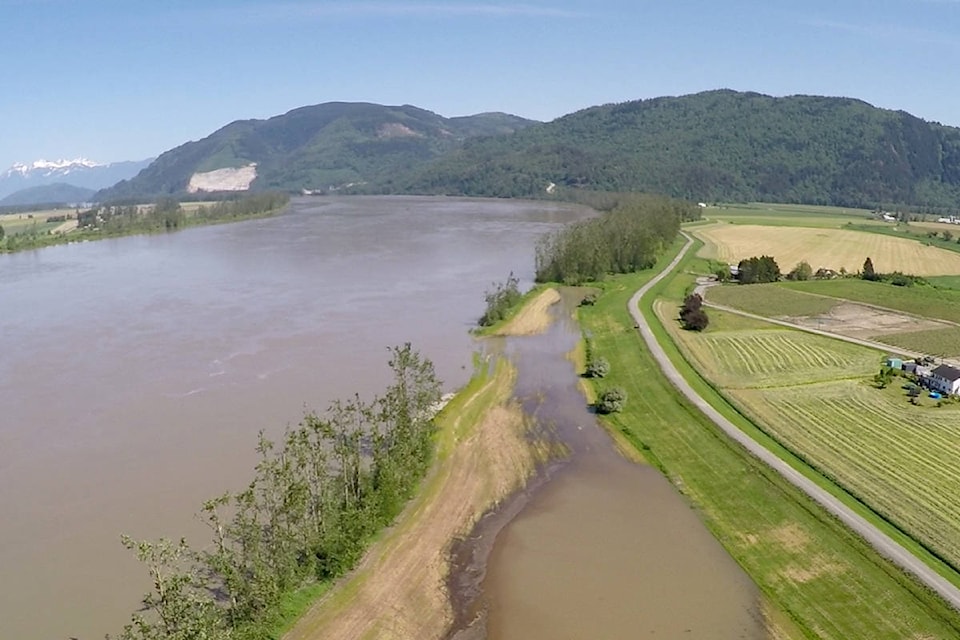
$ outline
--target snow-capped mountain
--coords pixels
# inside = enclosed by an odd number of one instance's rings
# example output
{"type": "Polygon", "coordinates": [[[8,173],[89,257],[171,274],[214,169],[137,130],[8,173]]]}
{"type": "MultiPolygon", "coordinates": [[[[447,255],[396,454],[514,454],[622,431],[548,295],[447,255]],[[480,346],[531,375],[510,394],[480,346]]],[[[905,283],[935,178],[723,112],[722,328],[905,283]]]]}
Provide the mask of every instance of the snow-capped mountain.
{"type": "Polygon", "coordinates": [[[51,161],[41,159],[30,163],[16,163],[0,175],[0,199],[10,194],[27,188],[58,183],[65,183],[76,187],[97,190],[111,186],[122,180],[132,178],[150,163],[152,159],[140,161],[128,161],[103,164],[82,157],[72,160],[63,159],[51,161]]]}

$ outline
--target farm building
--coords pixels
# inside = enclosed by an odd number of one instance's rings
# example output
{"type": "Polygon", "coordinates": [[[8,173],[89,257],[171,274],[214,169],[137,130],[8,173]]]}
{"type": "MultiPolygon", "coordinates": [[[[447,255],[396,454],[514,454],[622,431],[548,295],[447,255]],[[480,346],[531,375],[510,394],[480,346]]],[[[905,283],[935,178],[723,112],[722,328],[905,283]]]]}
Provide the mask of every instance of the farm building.
{"type": "Polygon", "coordinates": [[[916,362],[908,361],[903,363],[902,368],[906,373],[913,374],[921,378],[929,377],[931,372],[930,368],[916,362]]]}
{"type": "Polygon", "coordinates": [[[885,365],[890,368],[898,370],[902,369],[904,364],[902,359],[894,357],[888,357],[886,360],[885,365]]]}
{"type": "Polygon", "coordinates": [[[960,369],[947,365],[939,365],[931,371],[927,381],[928,386],[932,389],[947,394],[956,394],[960,393],[960,369]]]}

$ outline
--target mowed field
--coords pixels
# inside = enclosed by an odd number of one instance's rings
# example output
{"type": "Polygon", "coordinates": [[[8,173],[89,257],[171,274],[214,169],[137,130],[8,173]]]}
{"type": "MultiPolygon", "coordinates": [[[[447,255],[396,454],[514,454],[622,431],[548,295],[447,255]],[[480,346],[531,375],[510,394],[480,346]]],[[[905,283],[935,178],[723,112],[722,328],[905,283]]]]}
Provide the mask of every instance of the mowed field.
{"type": "Polygon", "coordinates": [[[899,379],[885,389],[876,389],[869,380],[880,367],[883,353],[806,333],[778,328],[758,329],[752,320],[748,328],[718,310],[710,310],[710,317],[720,321],[702,334],[671,328],[674,336],[695,368],[773,437],[956,568],[960,566],[960,464],[960,403],[946,403],[941,407],[925,397],[919,406],[911,405],[900,386],[906,381],[899,379]]]}
{"type": "Polygon", "coordinates": [[[751,256],[768,255],[774,257],[783,272],[790,271],[798,262],[807,261],[815,270],[821,267],[857,273],[869,256],[878,272],[901,272],[924,276],[960,274],[960,253],[925,245],[914,240],[872,233],[839,229],[771,226],[754,224],[719,224],[693,227],[689,230],[706,243],[699,255],[733,264],[751,256]]]}

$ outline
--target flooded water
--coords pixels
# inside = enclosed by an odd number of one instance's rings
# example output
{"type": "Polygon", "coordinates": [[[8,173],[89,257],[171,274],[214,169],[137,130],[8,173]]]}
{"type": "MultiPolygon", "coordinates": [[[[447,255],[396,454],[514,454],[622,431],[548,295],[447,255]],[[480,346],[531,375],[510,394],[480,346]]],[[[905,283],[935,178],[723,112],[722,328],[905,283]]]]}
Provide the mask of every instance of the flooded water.
{"type": "Polygon", "coordinates": [[[582,294],[567,291],[564,309],[555,308],[557,320],[546,335],[510,339],[506,348],[518,365],[517,396],[542,427],[568,445],[572,453],[568,460],[555,466],[534,489],[518,497],[520,511],[503,529],[494,517],[473,540],[496,535],[478,598],[466,619],[473,619],[477,633],[459,632],[457,638],[484,637],[494,640],[545,640],[593,638],[663,638],[758,639],[766,637],[755,586],[706,529],[683,498],[657,470],[624,459],[587,409],[571,363],[564,356],[574,347],[580,331],[569,315],[582,294]]]}
{"type": "Polygon", "coordinates": [[[204,527],[193,517],[203,500],[242,486],[250,479],[257,431],[276,434],[302,416],[304,407],[322,409],[334,398],[376,392],[388,382],[387,347],[408,341],[434,361],[448,391],[467,381],[474,347],[467,331],[483,311],[483,292],[513,270],[526,285],[532,275],[534,242],[542,233],[585,214],[582,210],[542,203],[411,198],[311,199],[297,200],[288,212],[276,218],[155,235],[62,246],[0,257],[0,609],[0,639],[85,640],[118,632],[148,586],[145,571],[118,542],[121,531],[140,538],[202,536],[204,527]]]}

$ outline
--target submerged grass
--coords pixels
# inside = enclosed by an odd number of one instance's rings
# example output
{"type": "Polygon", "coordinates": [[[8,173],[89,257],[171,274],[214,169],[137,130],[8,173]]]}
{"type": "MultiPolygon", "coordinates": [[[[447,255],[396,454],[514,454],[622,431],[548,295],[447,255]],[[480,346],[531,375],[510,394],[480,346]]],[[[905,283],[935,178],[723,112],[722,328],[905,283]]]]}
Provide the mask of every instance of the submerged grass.
{"type": "MultiPolygon", "coordinates": [[[[707,418],[682,397],[662,374],[634,327],[626,308],[629,296],[664,265],[664,261],[653,271],[612,278],[595,306],[582,308],[579,316],[596,352],[611,361],[611,373],[603,383],[625,387],[630,397],[623,412],[603,419],[611,430],[622,433],[690,499],[712,532],[757,584],[773,611],[765,616],[777,638],[955,638],[960,632],[960,614],[913,581],[791,485],[726,438],[707,418]]],[[[688,365],[680,370],[712,404],[783,458],[791,456],[728,405],[688,365]]],[[[654,316],[649,295],[642,309],[674,361],[682,365],[677,351],[654,316]]],[[[658,287],[674,298],[688,287],[687,277],[679,277],[658,287]]],[[[791,463],[804,467],[800,460],[791,463]]]]}

